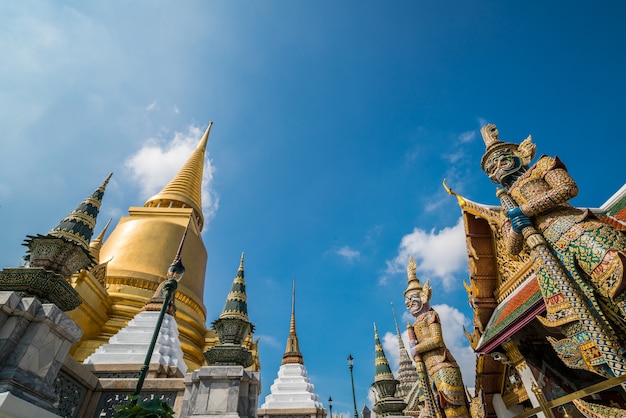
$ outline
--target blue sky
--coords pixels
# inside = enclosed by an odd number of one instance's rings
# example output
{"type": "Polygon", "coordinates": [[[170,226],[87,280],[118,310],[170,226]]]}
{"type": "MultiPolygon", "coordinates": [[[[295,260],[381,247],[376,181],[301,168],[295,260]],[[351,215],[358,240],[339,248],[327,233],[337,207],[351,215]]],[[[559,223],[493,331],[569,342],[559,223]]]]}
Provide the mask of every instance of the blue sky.
{"type": "Polygon", "coordinates": [[[495,205],[495,188],[479,168],[484,147],[478,129],[486,122],[496,123],[504,140],[518,142],[532,133],[539,154],[559,155],[580,185],[577,206],[598,207],[623,185],[624,150],[626,6],[622,2],[456,1],[185,1],[100,2],[3,2],[0,6],[0,126],[3,132],[0,141],[0,267],[18,266],[25,235],[47,232],[112,172],[96,232],[112,217],[114,226],[130,206],[140,206],[172,177],[197,143],[209,120],[215,121],[209,142],[204,205],[208,221],[203,234],[209,257],[204,298],[210,323],[218,316],[244,251],[250,320],[256,324],[262,367],[262,403],[276,375],[289,331],[291,281],[296,277],[297,330],[309,375],[325,407],[329,394],[334,400],[333,412],[352,414],[352,397],[346,357],[352,353],[358,409],[366,405],[374,371],[373,321],[377,325],[389,357],[396,368],[391,301],[404,325],[410,318],[402,305],[408,256],[417,258],[419,279],[432,281],[433,301],[444,320],[446,341],[463,367],[465,384],[473,387],[473,355],[461,330],[472,323],[463,282],[468,274],[459,207],[440,185],[444,177],[455,191],[472,200],[495,205]]]}

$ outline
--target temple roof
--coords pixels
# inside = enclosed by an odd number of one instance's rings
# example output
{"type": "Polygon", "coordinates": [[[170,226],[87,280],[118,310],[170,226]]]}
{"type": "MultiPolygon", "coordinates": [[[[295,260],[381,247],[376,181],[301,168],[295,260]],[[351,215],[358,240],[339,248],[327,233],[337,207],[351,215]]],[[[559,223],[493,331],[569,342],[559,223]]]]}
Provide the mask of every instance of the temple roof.
{"type": "Polygon", "coordinates": [[[626,230],[626,182],[621,188],[600,207],[600,210],[604,213],[597,214],[600,219],[619,230],[626,230]]]}
{"type": "Polygon", "coordinates": [[[202,230],[204,219],[202,211],[202,183],[205,155],[208,138],[213,122],[210,122],[200,142],[190,157],[175,177],[158,193],[146,201],[144,207],[154,207],[162,206],[183,208],[188,207],[193,208],[195,217],[198,223],[200,230],[202,230]]]}
{"type": "MultiPolygon", "coordinates": [[[[483,388],[488,405],[493,393],[500,393],[505,371],[504,365],[494,360],[489,354],[519,330],[529,324],[534,318],[546,309],[534,272],[530,255],[526,247],[518,256],[510,255],[504,245],[500,232],[501,225],[505,218],[500,206],[492,206],[473,202],[455,193],[443,183],[448,193],[456,197],[461,210],[465,228],[470,278],[470,284],[465,284],[470,304],[474,312],[473,330],[466,333],[472,347],[479,354],[476,366],[476,388],[483,388]]],[[[599,208],[589,210],[600,219],[622,231],[626,230],[626,184],[599,208]]]]}
{"type": "Polygon", "coordinates": [[[502,301],[494,311],[478,344],[474,351],[487,354],[531,321],[539,314],[545,310],[545,307],[539,285],[535,276],[526,281],[502,301]]]}

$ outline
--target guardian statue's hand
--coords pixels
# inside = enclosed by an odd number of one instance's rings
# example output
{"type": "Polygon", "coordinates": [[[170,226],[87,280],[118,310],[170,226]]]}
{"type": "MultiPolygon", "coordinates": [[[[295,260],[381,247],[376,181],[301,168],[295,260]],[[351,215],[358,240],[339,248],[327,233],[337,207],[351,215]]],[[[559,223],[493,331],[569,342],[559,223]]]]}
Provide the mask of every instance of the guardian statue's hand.
{"type": "Polygon", "coordinates": [[[513,231],[517,233],[521,233],[521,232],[524,227],[531,226],[532,224],[529,218],[525,215],[523,213],[520,207],[517,207],[507,210],[506,215],[511,220],[511,224],[513,231]]]}

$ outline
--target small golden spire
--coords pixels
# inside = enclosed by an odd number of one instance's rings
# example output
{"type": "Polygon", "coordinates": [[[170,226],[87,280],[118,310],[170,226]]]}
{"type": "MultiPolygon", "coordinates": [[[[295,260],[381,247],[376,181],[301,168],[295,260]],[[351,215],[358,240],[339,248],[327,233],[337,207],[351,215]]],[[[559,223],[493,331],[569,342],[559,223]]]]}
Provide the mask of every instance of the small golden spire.
{"type": "Polygon", "coordinates": [[[90,242],[89,249],[90,253],[93,258],[95,263],[99,265],[99,254],[103,243],[104,237],[109,226],[111,222],[111,217],[105,226],[95,239],[90,242]]]}
{"type": "Polygon", "coordinates": [[[300,352],[298,339],[296,333],[295,308],[295,277],[292,284],[292,310],[290,324],[290,329],[289,336],[287,341],[286,350],[283,356],[282,364],[290,364],[295,363],[304,364],[303,359],[302,353],[300,352]]]}
{"type": "Polygon", "coordinates": [[[464,207],[467,203],[463,197],[452,191],[452,189],[448,187],[446,183],[446,179],[444,177],[443,182],[443,186],[447,193],[456,197],[459,205],[460,207],[464,207]]]}
{"type": "Polygon", "coordinates": [[[210,122],[200,142],[190,157],[177,174],[161,191],[146,201],[145,207],[165,206],[170,207],[191,207],[194,211],[194,215],[198,222],[199,228],[202,230],[204,219],[202,212],[202,182],[205,157],[205,153],[209,135],[213,122],[210,122]]]}

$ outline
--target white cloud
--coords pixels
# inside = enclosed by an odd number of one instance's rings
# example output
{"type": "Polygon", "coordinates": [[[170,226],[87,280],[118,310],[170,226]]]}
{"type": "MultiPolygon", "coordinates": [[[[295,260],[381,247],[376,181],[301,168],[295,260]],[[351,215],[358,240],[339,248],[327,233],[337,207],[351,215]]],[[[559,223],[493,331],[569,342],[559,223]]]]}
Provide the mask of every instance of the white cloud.
{"type": "Polygon", "coordinates": [[[471,130],[473,131],[468,131],[464,132],[459,135],[458,140],[460,143],[464,143],[471,142],[475,139],[476,135],[476,131],[471,130]]]}
{"type": "MultiPolygon", "coordinates": [[[[140,150],[125,162],[125,166],[131,173],[130,179],[140,188],[142,197],[146,199],[159,192],[179,171],[192,154],[200,141],[203,131],[198,127],[190,126],[185,133],[176,132],[173,139],[168,144],[163,144],[152,138],[148,139],[140,150]]],[[[206,158],[204,166],[202,188],[202,205],[206,224],[214,217],[217,210],[219,199],[213,188],[213,178],[214,168],[211,163],[211,159],[206,158]]]]}
{"type": "Polygon", "coordinates": [[[416,259],[418,276],[423,284],[427,280],[440,280],[446,290],[451,289],[456,281],[454,275],[467,269],[467,254],[465,244],[465,236],[462,218],[459,218],[457,224],[452,227],[446,227],[439,231],[433,230],[429,232],[416,228],[411,233],[404,236],[400,243],[397,256],[392,260],[387,262],[387,274],[397,274],[405,271],[410,255],[416,259]]]}
{"type": "Polygon", "coordinates": [[[356,250],[351,249],[349,246],[343,246],[336,251],[336,255],[337,254],[346,259],[347,261],[351,262],[353,261],[360,256],[360,252],[356,250]]]}
{"type": "Polygon", "coordinates": [[[282,346],[280,342],[274,337],[269,335],[258,335],[257,337],[260,345],[261,344],[266,345],[270,347],[277,348],[281,347],[282,346]]]}
{"type": "Polygon", "coordinates": [[[460,150],[456,152],[451,154],[446,154],[442,155],[442,159],[443,158],[452,164],[456,163],[463,158],[466,154],[463,150],[460,150]]]}
{"type": "Polygon", "coordinates": [[[147,111],[151,111],[157,109],[158,102],[157,100],[153,100],[146,108],[147,111]]]}

